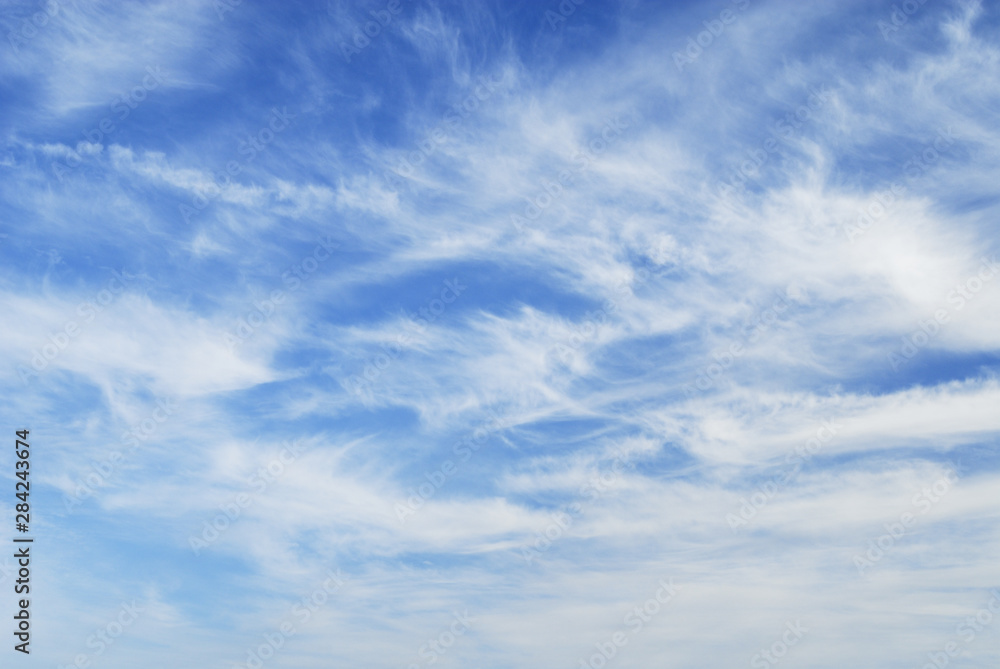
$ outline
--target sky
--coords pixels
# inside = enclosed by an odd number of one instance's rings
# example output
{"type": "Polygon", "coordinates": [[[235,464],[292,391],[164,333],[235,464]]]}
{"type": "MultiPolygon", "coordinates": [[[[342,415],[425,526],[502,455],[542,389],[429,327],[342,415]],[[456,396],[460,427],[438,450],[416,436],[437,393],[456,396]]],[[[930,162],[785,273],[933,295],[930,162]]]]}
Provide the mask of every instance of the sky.
{"type": "MultiPolygon", "coordinates": [[[[499,1],[7,0],[0,5],[0,382],[6,443],[30,430],[30,655],[17,650],[14,542],[0,556],[4,667],[550,668],[749,667],[996,668],[1000,663],[1000,379],[1000,123],[1000,4],[967,0],[499,1]]],[[[27,535],[15,530],[17,450],[5,448],[0,463],[5,542],[27,535]]]]}

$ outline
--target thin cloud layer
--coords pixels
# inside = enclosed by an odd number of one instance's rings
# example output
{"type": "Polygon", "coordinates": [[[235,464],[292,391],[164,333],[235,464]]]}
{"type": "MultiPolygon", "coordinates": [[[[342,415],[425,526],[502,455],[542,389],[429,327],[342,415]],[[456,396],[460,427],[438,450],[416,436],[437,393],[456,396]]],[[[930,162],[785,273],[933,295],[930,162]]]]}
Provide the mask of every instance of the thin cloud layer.
{"type": "MultiPolygon", "coordinates": [[[[596,2],[504,3],[359,2],[82,4],[57,0],[5,8],[0,218],[4,425],[32,430],[33,531],[38,535],[31,666],[111,666],[374,667],[924,666],[943,655],[957,667],[997,666],[998,445],[1000,269],[995,185],[1000,177],[997,7],[989,3],[596,2]]],[[[0,584],[14,573],[0,561],[0,584]]]]}

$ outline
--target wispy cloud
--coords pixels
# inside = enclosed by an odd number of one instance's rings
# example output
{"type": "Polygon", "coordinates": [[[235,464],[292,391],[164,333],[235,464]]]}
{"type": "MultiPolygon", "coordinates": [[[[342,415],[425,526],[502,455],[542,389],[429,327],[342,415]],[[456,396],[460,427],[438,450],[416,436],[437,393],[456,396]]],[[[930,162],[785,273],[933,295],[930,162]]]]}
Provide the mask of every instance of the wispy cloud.
{"type": "Polygon", "coordinates": [[[995,627],[978,620],[995,583],[998,402],[997,176],[998,16],[990,3],[573,2],[531,4],[388,2],[53,3],[9,3],[3,13],[0,282],[6,425],[29,426],[45,457],[32,462],[32,487],[47,564],[37,596],[36,662],[66,664],[82,653],[103,666],[298,666],[773,666],[919,666],[942,656],[976,667],[996,666],[995,627]],[[143,611],[126,628],[118,609],[134,600],[143,611]],[[98,654],[87,638],[123,626],[98,654]]]}

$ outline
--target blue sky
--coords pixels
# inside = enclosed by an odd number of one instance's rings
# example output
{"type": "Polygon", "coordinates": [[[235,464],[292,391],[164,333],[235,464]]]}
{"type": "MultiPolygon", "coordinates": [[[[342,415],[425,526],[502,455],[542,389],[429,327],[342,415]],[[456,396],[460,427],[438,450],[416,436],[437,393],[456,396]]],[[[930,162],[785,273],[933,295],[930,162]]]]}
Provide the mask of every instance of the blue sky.
{"type": "MultiPolygon", "coordinates": [[[[0,279],[4,426],[32,430],[33,641],[23,666],[320,667],[921,667],[942,654],[954,668],[998,666],[998,610],[1000,362],[998,5],[987,2],[661,2],[577,0],[558,2],[89,2],[4,2],[0,67],[0,279]]],[[[0,565],[5,610],[14,610],[10,557],[0,565]]],[[[13,491],[13,455],[7,450],[0,478],[13,491]]],[[[5,492],[0,503],[12,528],[15,499],[5,492]]]]}

